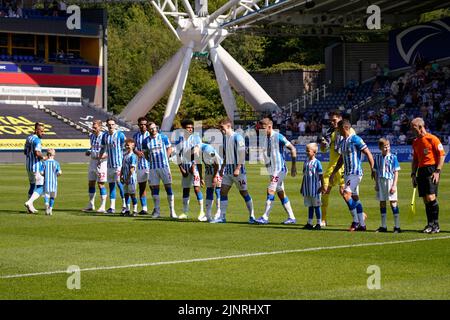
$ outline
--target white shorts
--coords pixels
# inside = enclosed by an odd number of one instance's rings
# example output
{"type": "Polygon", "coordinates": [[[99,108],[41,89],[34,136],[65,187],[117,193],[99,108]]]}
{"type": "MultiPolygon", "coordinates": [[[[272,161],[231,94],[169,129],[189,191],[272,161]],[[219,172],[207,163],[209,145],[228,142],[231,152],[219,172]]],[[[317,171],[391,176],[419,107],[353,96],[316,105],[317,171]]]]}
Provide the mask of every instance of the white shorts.
{"type": "Polygon", "coordinates": [[[200,176],[197,170],[192,174],[193,173],[189,173],[187,177],[182,176],[182,188],[189,188],[193,186],[196,187],[200,187],[201,185],[200,176]]]}
{"type": "Polygon", "coordinates": [[[168,184],[172,184],[172,179],[171,172],[169,166],[164,168],[150,169],[149,172],[149,185],[152,186],[159,186],[161,180],[162,180],[164,185],[168,184]]]}
{"type": "Polygon", "coordinates": [[[233,174],[227,174],[223,175],[222,181],[222,185],[225,185],[232,186],[233,184],[234,183],[240,191],[246,191],[247,189],[247,181],[246,174],[245,174],[240,173],[236,178],[233,174]]]}
{"type": "Polygon", "coordinates": [[[136,184],[124,184],[124,193],[127,194],[135,194],[136,192],[136,184]]]}
{"type": "Polygon", "coordinates": [[[138,169],[137,172],[137,182],[140,183],[147,182],[149,179],[149,169],[138,169]]]}
{"type": "Polygon", "coordinates": [[[362,176],[358,175],[344,175],[344,179],[345,183],[344,190],[346,192],[352,193],[352,195],[359,195],[359,185],[362,179],[362,176]]]}
{"type": "Polygon", "coordinates": [[[57,192],[45,192],[44,195],[45,198],[56,198],[57,194],[57,192]]]}
{"type": "Polygon", "coordinates": [[[39,185],[39,186],[44,184],[44,178],[39,171],[35,172],[32,172],[28,171],[28,173],[29,183],[32,184],[39,185]]]}
{"type": "Polygon", "coordinates": [[[96,160],[91,160],[89,165],[88,178],[89,181],[95,181],[103,183],[107,182],[107,161],[102,161],[98,167],[98,161],[96,160]]]}
{"type": "Polygon", "coordinates": [[[307,207],[317,207],[322,205],[321,202],[321,195],[317,196],[319,197],[305,196],[304,197],[304,205],[307,207]]]}
{"type": "Polygon", "coordinates": [[[276,192],[283,191],[284,189],[284,180],[286,176],[286,172],[275,172],[271,175],[270,176],[270,181],[268,187],[269,190],[276,192]]]}
{"type": "Polygon", "coordinates": [[[379,178],[378,181],[379,190],[377,193],[377,199],[380,201],[396,201],[398,200],[397,191],[397,189],[395,193],[391,194],[390,191],[393,184],[393,180],[391,179],[379,178]]]}
{"type": "MultiPolygon", "coordinates": [[[[213,175],[209,174],[207,175],[205,175],[205,184],[207,188],[212,188],[213,186],[213,175]]],[[[220,188],[221,186],[222,180],[223,178],[218,174],[216,174],[217,179],[216,188],[220,188]]]]}
{"type": "Polygon", "coordinates": [[[109,183],[116,182],[120,182],[121,168],[107,168],[107,182],[109,183]]]}

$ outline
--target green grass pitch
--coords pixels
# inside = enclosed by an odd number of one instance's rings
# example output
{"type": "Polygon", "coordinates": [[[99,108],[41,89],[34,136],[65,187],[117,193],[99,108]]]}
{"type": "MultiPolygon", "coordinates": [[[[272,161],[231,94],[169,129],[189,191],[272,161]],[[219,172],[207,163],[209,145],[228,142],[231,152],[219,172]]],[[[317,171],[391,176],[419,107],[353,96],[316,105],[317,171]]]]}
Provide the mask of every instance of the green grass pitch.
{"type": "MultiPolygon", "coordinates": [[[[297,218],[297,225],[285,226],[280,223],[287,217],[279,201],[275,201],[269,226],[247,225],[247,211],[244,203],[234,186],[230,194],[226,224],[215,225],[196,221],[198,206],[191,191],[191,221],[169,221],[165,192],[161,192],[162,219],[155,220],[148,217],[128,217],[88,214],[80,211],[87,203],[87,164],[63,164],[54,213],[51,217],[43,215],[43,200],[36,201],[36,207],[41,210],[38,215],[25,214],[24,202],[29,187],[24,165],[1,165],[0,186],[0,299],[448,299],[450,295],[450,172],[444,166],[439,193],[441,234],[425,235],[418,232],[425,224],[426,218],[422,201],[417,197],[415,215],[410,214],[411,189],[408,163],[402,163],[399,186],[400,207],[402,234],[392,234],[393,215],[388,209],[388,234],[374,233],[381,222],[373,185],[368,175],[363,178],[360,193],[365,210],[368,214],[368,233],[352,233],[345,231],[351,222],[350,214],[336,189],[332,192],[328,217],[329,226],[321,231],[302,230],[308,214],[299,193],[301,176],[286,178],[286,190],[297,218]],[[72,264],[81,267],[80,290],[69,290],[66,285],[69,274],[63,272],[42,274],[46,272],[67,270],[72,264]],[[368,289],[367,282],[371,274],[366,271],[371,264],[380,268],[380,289],[368,289]],[[7,275],[19,275],[12,279],[7,275]]],[[[248,183],[257,216],[263,213],[268,177],[260,175],[260,166],[248,165],[248,183]]],[[[172,167],[177,214],[181,213],[182,205],[179,171],[172,167]]]]}

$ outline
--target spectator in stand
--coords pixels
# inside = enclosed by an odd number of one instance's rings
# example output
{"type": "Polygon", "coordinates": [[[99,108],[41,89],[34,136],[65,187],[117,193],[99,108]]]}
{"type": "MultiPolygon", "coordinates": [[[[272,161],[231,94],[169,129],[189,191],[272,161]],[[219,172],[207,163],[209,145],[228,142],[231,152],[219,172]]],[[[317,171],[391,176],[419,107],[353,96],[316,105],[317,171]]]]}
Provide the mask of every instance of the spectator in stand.
{"type": "Polygon", "coordinates": [[[300,119],[297,126],[298,127],[298,131],[300,136],[304,136],[306,131],[306,123],[303,118],[300,118],[300,119]]]}
{"type": "Polygon", "coordinates": [[[406,144],[406,140],[407,138],[405,134],[403,133],[402,132],[398,138],[398,142],[401,146],[402,145],[406,144]]]}
{"type": "Polygon", "coordinates": [[[51,9],[52,14],[51,15],[55,17],[59,16],[58,4],[59,3],[55,0],[52,2],[51,9]]]}
{"type": "MultiPolygon", "coordinates": [[[[286,130],[291,132],[290,134],[294,133],[292,132],[297,132],[298,128],[296,124],[293,120],[290,120],[287,125],[287,126],[286,130]]],[[[287,135],[289,135],[288,133],[287,135]]]]}
{"type": "Polygon", "coordinates": [[[382,112],[381,119],[381,124],[382,128],[389,128],[390,126],[390,119],[389,115],[385,112],[383,114],[382,112]]]}
{"type": "Polygon", "coordinates": [[[318,131],[318,125],[316,121],[315,120],[311,120],[310,124],[309,125],[309,130],[311,134],[316,134],[318,131]]]}
{"type": "Polygon", "coordinates": [[[7,7],[8,17],[14,17],[16,16],[12,6],[10,3],[7,7]]]}
{"type": "Polygon", "coordinates": [[[376,121],[374,116],[371,116],[369,119],[368,123],[369,127],[369,133],[372,135],[376,133],[376,121]]]}
{"type": "Polygon", "coordinates": [[[15,1],[13,8],[15,12],[15,14],[17,18],[21,18],[23,17],[23,13],[22,8],[23,8],[23,4],[21,0],[15,1]]]}
{"type": "Polygon", "coordinates": [[[278,127],[279,128],[280,128],[284,121],[283,120],[284,117],[282,112],[278,112],[277,115],[277,119],[276,123],[278,127]]]}
{"type": "Polygon", "coordinates": [[[390,145],[395,145],[395,136],[391,133],[393,132],[389,132],[386,137],[387,140],[389,141],[390,145]]]}
{"type": "Polygon", "coordinates": [[[409,120],[408,118],[404,118],[401,123],[401,131],[404,135],[405,134],[408,132],[409,128],[409,120]]]}
{"type": "Polygon", "coordinates": [[[398,94],[400,98],[403,96],[403,92],[404,86],[403,78],[399,78],[397,85],[398,87],[398,94]]]}
{"type": "Polygon", "coordinates": [[[403,100],[403,104],[404,103],[406,108],[410,108],[413,107],[413,103],[412,96],[409,92],[408,94],[406,94],[403,100]]]}
{"type": "Polygon", "coordinates": [[[397,81],[393,81],[390,88],[391,94],[395,97],[397,97],[399,89],[398,84],[398,82],[397,81]]]}
{"type": "Polygon", "coordinates": [[[353,90],[349,90],[347,93],[347,108],[352,108],[353,106],[354,95],[352,91],[353,90]]]}
{"type": "Polygon", "coordinates": [[[61,17],[62,16],[66,15],[67,11],[67,6],[65,2],[61,0],[62,1],[59,1],[58,5],[60,13],[61,17]]]}
{"type": "Polygon", "coordinates": [[[399,118],[397,118],[397,119],[393,121],[393,127],[395,135],[397,135],[398,136],[400,132],[401,126],[400,128],[401,122],[399,118]]]}

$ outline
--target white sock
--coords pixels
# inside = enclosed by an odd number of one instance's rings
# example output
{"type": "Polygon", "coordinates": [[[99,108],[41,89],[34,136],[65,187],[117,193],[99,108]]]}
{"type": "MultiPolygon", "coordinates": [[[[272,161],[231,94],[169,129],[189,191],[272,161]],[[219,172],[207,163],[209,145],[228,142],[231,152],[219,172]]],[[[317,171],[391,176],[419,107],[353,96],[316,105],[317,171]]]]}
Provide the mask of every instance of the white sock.
{"type": "Polygon", "coordinates": [[[206,206],[206,215],[207,217],[211,217],[211,215],[213,203],[214,200],[211,200],[207,199],[205,204],[206,206]]]}
{"type": "Polygon", "coordinates": [[[363,218],[363,213],[357,213],[358,218],[359,222],[359,223],[361,226],[365,226],[364,217],[363,218]]]}
{"type": "Polygon", "coordinates": [[[228,204],[228,200],[221,200],[221,218],[224,219],[226,218],[226,212],[228,204]]]}
{"type": "Polygon", "coordinates": [[[183,213],[187,214],[189,211],[189,203],[190,198],[183,198],[183,213]]]}
{"type": "Polygon", "coordinates": [[[387,228],[387,214],[381,214],[381,225],[383,228],[387,228]]]}
{"type": "Polygon", "coordinates": [[[147,206],[143,206],[142,209],[142,210],[147,212],[148,211],[147,208],[148,210],[147,206]]]}
{"type": "Polygon", "coordinates": [[[33,193],[30,198],[27,202],[28,203],[32,205],[33,205],[34,201],[38,199],[40,196],[40,194],[36,192],[33,192],[33,193]]]}
{"type": "Polygon", "coordinates": [[[107,195],[101,195],[101,208],[105,208],[106,204],[107,195]]]}
{"type": "Polygon", "coordinates": [[[137,204],[133,205],[133,212],[137,212],[138,208],[138,207],[137,204]]]}
{"type": "MultiPolygon", "coordinates": [[[[159,210],[160,208],[160,196],[158,195],[152,195],[153,200],[155,209],[159,210]]],[[[144,210],[147,211],[147,207],[146,206],[144,210]]]]}
{"type": "Polygon", "coordinates": [[[110,199],[110,208],[111,208],[115,210],[115,205],[116,199],[110,199]]]}
{"type": "Polygon", "coordinates": [[[89,198],[90,206],[93,207],[94,207],[95,199],[96,192],[92,193],[89,193],[89,198]]]}
{"type": "Polygon", "coordinates": [[[246,202],[246,204],[247,208],[249,212],[249,216],[253,218],[255,218],[254,214],[254,210],[253,203],[252,199],[246,202]]]}
{"type": "Polygon", "coordinates": [[[203,200],[198,200],[198,201],[200,208],[200,214],[204,214],[204,200],[202,199],[203,200]]]}
{"type": "Polygon", "coordinates": [[[122,200],[122,207],[126,207],[127,205],[124,197],[122,200]]]}
{"type": "Polygon", "coordinates": [[[220,207],[221,209],[220,202],[220,198],[216,199],[216,210],[220,212],[220,207]]]}
{"type": "Polygon", "coordinates": [[[313,219],[308,218],[308,222],[307,222],[309,225],[313,225],[313,219]]]}
{"type": "Polygon", "coordinates": [[[130,204],[126,204],[126,208],[129,212],[130,210],[130,204]]]}
{"type": "Polygon", "coordinates": [[[284,204],[283,205],[284,208],[290,219],[295,219],[295,217],[291,206],[290,201],[289,201],[284,204]]]}
{"type": "Polygon", "coordinates": [[[396,228],[400,228],[400,218],[399,214],[394,214],[394,223],[396,228]]]}
{"type": "Polygon", "coordinates": [[[273,201],[268,199],[266,201],[265,211],[263,215],[263,217],[265,220],[269,220],[269,216],[271,209],[273,205],[273,201]]]}
{"type": "Polygon", "coordinates": [[[170,195],[169,194],[168,199],[170,214],[173,215],[175,214],[174,207],[174,195],[170,195]]]}

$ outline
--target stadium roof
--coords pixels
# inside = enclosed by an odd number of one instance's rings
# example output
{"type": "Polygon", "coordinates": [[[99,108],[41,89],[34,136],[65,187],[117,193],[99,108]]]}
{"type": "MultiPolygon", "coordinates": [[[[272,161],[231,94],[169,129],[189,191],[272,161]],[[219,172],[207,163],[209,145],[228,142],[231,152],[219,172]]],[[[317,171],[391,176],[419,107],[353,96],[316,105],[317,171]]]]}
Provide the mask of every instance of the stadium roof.
{"type": "Polygon", "coordinates": [[[221,25],[230,29],[243,30],[261,27],[269,27],[273,29],[282,26],[287,27],[291,30],[303,30],[306,35],[339,35],[351,32],[367,31],[366,20],[371,14],[366,11],[370,5],[376,5],[380,8],[381,24],[387,23],[398,27],[401,23],[413,21],[417,22],[421,14],[439,9],[450,8],[450,1],[437,0],[417,1],[405,0],[401,1],[383,0],[350,0],[346,1],[338,0],[266,0],[264,1],[253,1],[254,5],[247,12],[226,21],[221,25]]]}

